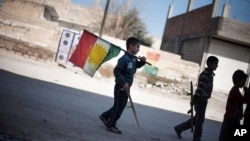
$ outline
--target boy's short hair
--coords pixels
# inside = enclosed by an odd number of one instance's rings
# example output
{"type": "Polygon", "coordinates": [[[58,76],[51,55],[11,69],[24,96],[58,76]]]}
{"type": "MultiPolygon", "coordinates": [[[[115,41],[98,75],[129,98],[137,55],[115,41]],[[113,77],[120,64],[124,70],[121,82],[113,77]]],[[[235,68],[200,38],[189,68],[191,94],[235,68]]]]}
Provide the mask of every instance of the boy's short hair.
{"type": "Polygon", "coordinates": [[[233,83],[235,84],[237,80],[239,80],[246,79],[248,75],[244,73],[244,71],[238,69],[238,70],[235,71],[232,77],[233,83]]]}
{"type": "Polygon", "coordinates": [[[211,63],[215,63],[219,61],[217,57],[213,56],[209,56],[206,62],[207,64],[211,63]]]}
{"type": "Polygon", "coordinates": [[[131,37],[127,39],[126,43],[126,47],[127,51],[128,49],[130,45],[130,44],[134,45],[141,42],[140,41],[140,40],[134,37],[131,37]]]}

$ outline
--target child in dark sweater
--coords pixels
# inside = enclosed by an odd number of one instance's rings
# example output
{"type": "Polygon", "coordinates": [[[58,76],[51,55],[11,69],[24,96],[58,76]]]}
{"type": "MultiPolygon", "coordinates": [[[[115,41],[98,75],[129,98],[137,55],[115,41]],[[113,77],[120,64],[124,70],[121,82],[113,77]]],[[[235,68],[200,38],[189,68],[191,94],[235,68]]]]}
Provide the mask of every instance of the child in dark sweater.
{"type": "Polygon", "coordinates": [[[193,136],[193,141],[200,141],[202,136],[203,126],[203,124],[205,120],[205,114],[208,101],[208,100],[211,96],[213,88],[213,85],[214,71],[217,69],[219,60],[217,57],[213,56],[209,56],[206,63],[207,63],[207,67],[199,76],[197,89],[196,89],[194,97],[194,102],[195,116],[192,122],[192,119],[188,119],[187,121],[181,123],[174,127],[174,129],[179,139],[180,138],[181,140],[181,133],[186,130],[191,128],[191,122],[195,123],[192,125],[196,127],[195,128],[193,136]]]}
{"type": "Polygon", "coordinates": [[[241,94],[239,89],[241,88],[245,85],[247,78],[247,74],[243,73],[245,72],[241,70],[236,70],[233,75],[232,79],[233,79],[234,86],[231,89],[229,93],[226,106],[226,110],[221,128],[219,139],[219,141],[229,141],[231,129],[233,127],[238,126],[240,125],[240,121],[243,117],[243,103],[246,103],[247,99],[247,95],[245,94],[244,96],[241,94]]]}

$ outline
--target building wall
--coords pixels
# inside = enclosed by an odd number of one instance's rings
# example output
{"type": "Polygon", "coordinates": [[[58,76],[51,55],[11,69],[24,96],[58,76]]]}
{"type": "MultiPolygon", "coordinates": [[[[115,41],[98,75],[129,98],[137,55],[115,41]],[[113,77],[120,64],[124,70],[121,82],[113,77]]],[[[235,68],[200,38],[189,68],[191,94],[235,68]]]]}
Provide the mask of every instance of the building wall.
{"type": "Polygon", "coordinates": [[[35,46],[39,46],[48,50],[52,51],[56,51],[60,34],[60,28],[59,28],[57,23],[55,23],[48,21],[43,18],[43,15],[44,5],[28,1],[20,0],[12,0],[10,1],[4,1],[2,8],[1,6],[0,17],[0,27],[1,25],[0,31],[0,35],[1,35],[32,44],[35,46]]]}
{"type": "MultiPolygon", "coordinates": [[[[210,19],[212,12],[212,4],[205,6],[181,15],[168,19],[167,21],[165,33],[162,42],[161,50],[163,50],[171,52],[182,55],[194,50],[191,47],[190,50],[184,46],[182,46],[186,43],[187,45],[188,43],[187,39],[196,40],[197,38],[201,38],[205,37],[208,33],[208,31],[210,23],[210,19]]],[[[196,52],[204,50],[202,49],[207,44],[203,45],[196,46],[198,47],[203,47],[195,52],[193,53],[198,53],[197,58],[192,57],[191,59],[194,59],[192,60],[198,63],[201,62],[196,60],[200,60],[200,56],[203,52],[196,52]]],[[[182,56],[183,60],[184,59],[190,60],[190,55],[187,55],[187,59],[186,56],[182,56]]],[[[207,42],[203,42],[201,43],[205,43],[207,42]]]]}
{"type": "Polygon", "coordinates": [[[212,39],[211,43],[209,47],[209,51],[208,56],[210,55],[214,55],[218,57],[219,59],[219,64],[217,70],[214,72],[216,73],[214,81],[214,85],[215,89],[216,89],[228,92],[231,88],[233,86],[232,77],[233,74],[235,70],[240,69],[244,71],[246,73],[248,73],[250,57],[250,48],[246,46],[225,41],[225,40],[212,39]]]}
{"type": "Polygon", "coordinates": [[[200,34],[207,31],[209,25],[209,21],[211,16],[212,10],[212,5],[209,5],[202,7],[184,14],[171,18],[167,20],[166,31],[165,29],[166,35],[163,39],[164,41],[168,41],[170,39],[177,38],[175,37],[182,36],[189,36],[193,35],[200,34]]]}
{"type": "Polygon", "coordinates": [[[178,54],[180,54],[182,59],[192,61],[200,64],[200,73],[206,67],[205,63],[208,56],[213,55],[217,56],[219,59],[219,67],[215,72],[216,74],[214,82],[214,88],[223,91],[228,92],[232,86],[232,75],[235,70],[240,69],[244,70],[246,73],[250,74],[249,70],[250,58],[250,25],[248,24],[237,21],[223,17],[212,17],[213,5],[210,5],[191,11],[186,14],[181,15],[168,19],[161,49],[178,54]]]}
{"type": "Polygon", "coordinates": [[[248,44],[249,47],[250,41],[249,43],[250,35],[250,24],[244,23],[238,21],[223,17],[219,17],[218,20],[218,27],[216,35],[224,38],[225,39],[242,44],[248,44]]]}
{"type": "Polygon", "coordinates": [[[202,38],[188,39],[184,40],[181,48],[181,54],[182,58],[184,58],[186,60],[196,62],[200,64],[201,64],[201,61],[203,56],[203,52],[206,51],[206,46],[208,46],[209,40],[209,38],[207,37],[200,37],[202,38]]]}

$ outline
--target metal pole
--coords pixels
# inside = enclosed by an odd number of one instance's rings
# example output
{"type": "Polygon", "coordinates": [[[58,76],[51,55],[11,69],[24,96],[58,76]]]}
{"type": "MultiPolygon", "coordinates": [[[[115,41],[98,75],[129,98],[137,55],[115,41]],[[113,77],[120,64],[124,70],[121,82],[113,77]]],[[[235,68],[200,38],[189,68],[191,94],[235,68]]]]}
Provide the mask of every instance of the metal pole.
{"type": "Polygon", "coordinates": [[[101,28],[99,34],[100,37],[102,37],[102,34],[105,23],[108,9],[109,7],[110,0],[107,0],[105,8],[104,15],[102,21],[101,28]]]}

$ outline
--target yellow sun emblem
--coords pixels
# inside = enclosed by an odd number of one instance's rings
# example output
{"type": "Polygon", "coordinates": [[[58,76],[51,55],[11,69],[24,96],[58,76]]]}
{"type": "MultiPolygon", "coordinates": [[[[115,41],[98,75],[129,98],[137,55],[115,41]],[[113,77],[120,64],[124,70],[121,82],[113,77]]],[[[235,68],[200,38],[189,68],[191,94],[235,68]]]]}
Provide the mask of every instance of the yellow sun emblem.
{"type": "Polygon", "coordinates": [[[88,62],[94,65],[97,66],[100,64],[101,64],[108,52],[108,51],[107,47],[106,49],[104,45],[96,43],[92,49],[89,55],[88,61],[90,61],[88,62]]]}

